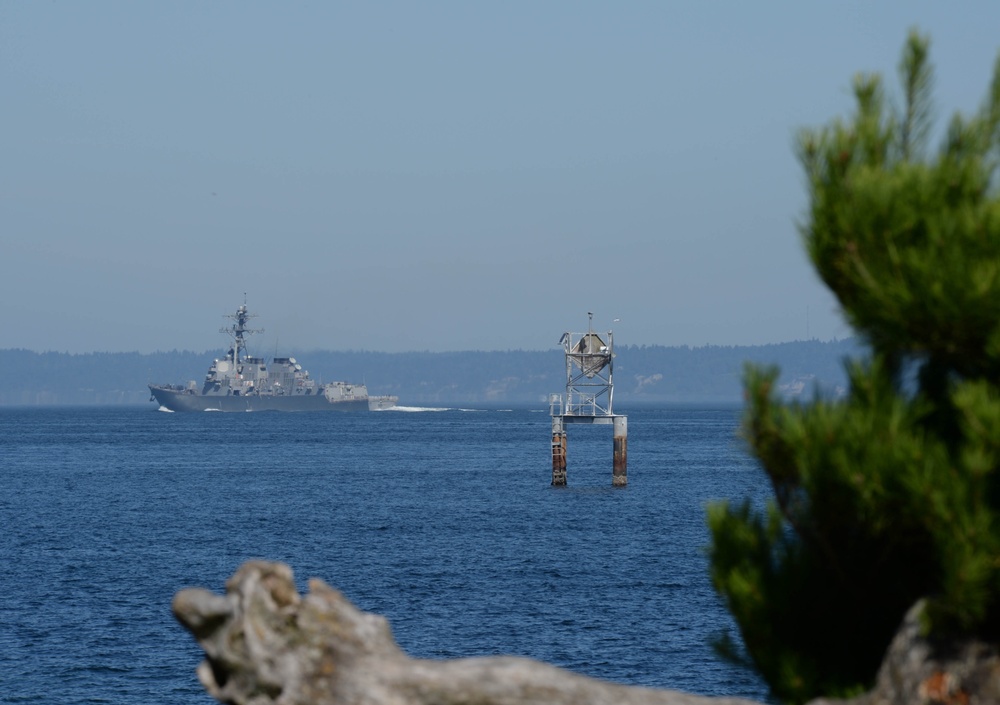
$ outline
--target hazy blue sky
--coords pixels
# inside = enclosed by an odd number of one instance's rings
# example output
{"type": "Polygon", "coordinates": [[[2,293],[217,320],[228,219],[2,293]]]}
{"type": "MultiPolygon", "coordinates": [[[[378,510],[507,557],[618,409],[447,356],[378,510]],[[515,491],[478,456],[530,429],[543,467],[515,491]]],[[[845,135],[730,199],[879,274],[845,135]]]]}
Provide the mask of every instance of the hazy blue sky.
{"type": "Polygon", "coordinates": [[[805,258],[796,227],[806,202],[793,148],[795,132],[851,111],[850,82],[855,71],[881,71],[897,97],[896,66],[909,27],[931,34],[939,120],[981,105],[1000,46],[1000,3],[994,2],[449,2],[97,2],[5,2],[0,5],[0,78],[3,88],[0,170],[0,347],[79,352],[221,348],[223,317],[247,298],[268,349],[488,350],[553,348],[564,330],[585,330],[589,310],[599,330],[614,326],[617,344],[754,344],[851,335],[805,258]]]}

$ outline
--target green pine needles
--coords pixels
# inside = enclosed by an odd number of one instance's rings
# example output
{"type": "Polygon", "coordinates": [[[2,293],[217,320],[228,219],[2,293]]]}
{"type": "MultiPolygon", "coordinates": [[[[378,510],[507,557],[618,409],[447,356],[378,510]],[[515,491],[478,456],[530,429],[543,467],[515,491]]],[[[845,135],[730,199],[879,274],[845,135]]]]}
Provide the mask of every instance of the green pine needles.
{"type": "MultiPolygon", "coordinates": [[[[853,85],[857,108],[853,117],[800,135],[799,154],[808,182],[809,209],[801,230],[814,267],[839,300],[848,319],[870,346],[871,357],[849,365],[850,390],[844,399],[788,404],[777,401],[776,370],[748,367],[744,381],[748,403],[742,431],[771,481],[775,496],[765,510],[719,503],[709,507],[711,577],[740,627],[748,658],[782,701],[801,702],[820,695],[847,697],[870,686],[886,649],[906,610],[922,597],[929,597],[926,626],[936,635],[1000,636],[1000,207],[996,179],[1000,142],[1000,58],[986,100],[976,115],[952,117],[937,153],[930,153],[932,72],[928,59],[929,39],[911,32],[900,65],[904,106],[892,109],[878,76],[859,76],[853,85]]],[[[719,646],[735,657],[731,642],[719,646]]]]}

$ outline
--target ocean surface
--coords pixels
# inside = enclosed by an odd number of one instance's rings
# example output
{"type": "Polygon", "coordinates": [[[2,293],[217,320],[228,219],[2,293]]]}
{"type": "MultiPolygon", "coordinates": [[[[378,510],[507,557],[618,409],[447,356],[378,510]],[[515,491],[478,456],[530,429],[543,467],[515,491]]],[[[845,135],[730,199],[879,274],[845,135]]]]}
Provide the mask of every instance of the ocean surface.
{"type": "Polygon", "coordinates": [[[359,608],[387,615],[399,645],[412,656],[436,659],[503,654],[530,656],[591,676],[631,684],[764,700],[768,691],[756,675],[719,659],[710,646],[711,637],[734,626],[708,579],[704,504],[718,498],[766,497],[766,480],[737,437],[738,408],[617,409],[628,416],[628,487],[612,488],[612,427],[568,426],[568,484],[566,488],[551,488],[550,421],[546,410],[403,409],[367,414],[172,414],[149,407],[0,409],[0,703],[212,704],[194,674],[203,652],[172,616],[169,605],[178,589],[197,585],[221,593],[226,579],[247,559],[261,558],[289,563],[303,592],[307,578],[318,577],[344,592],[359,608]]]}

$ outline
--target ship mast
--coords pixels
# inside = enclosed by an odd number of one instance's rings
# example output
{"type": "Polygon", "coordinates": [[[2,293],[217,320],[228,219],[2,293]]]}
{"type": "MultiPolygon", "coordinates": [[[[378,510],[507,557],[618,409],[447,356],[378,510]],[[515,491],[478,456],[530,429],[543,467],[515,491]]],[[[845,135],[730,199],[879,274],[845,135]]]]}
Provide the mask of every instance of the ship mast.
{"type": "Polygon", "coordinates": [[[230,318],[236,321],[230,328],[221,327],[220,332],[230,335],[234,339],[234,344],[232,350],[232,360],[234,370],[240,362],[240,349],[247,350],[244,336],[264,332],[263,329],[252,329],[247,327],[247,322],[249,318],[256,317],[257,314],[248,313],[246,304],[245,303],[237,309],[236,314],[228,314],[224,317],[230,318]]]}

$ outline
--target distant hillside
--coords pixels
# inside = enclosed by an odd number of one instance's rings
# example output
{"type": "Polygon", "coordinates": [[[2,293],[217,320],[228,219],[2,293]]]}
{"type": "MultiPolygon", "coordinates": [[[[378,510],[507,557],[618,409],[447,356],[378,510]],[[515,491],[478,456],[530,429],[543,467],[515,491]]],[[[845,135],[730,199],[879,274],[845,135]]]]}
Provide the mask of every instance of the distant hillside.
{"type": "MultiPolygon", "coordinates": [[[[332,351],[291,352],[316,379],[325,382],[340,380],[367,383],[372,394],[396,394],[403,405],[495,404],[544,405],[549,394],[564,391],[566,379],[562,349],[545,351],[431,352],[385,353],[361,351],[336,352],[332,351]]],[[[616,409],[629,405],[696,402],[736,403],[741,400],[741,376],[745,360],[780,365],[782,372],[780,382],[785,395],[808,394],[817,387],[832,395],[845,385],[844,358],[862,352],[856,339],[829,342],[810,341],[758,346],[709,346],[703,347],[617,346],[614,373],[616,409]]],[[[147,383],[177,383],[203,379],[209,364],[223,352],[94,353],[76,354],[9,349],[0,351],[0,405],[140,404],[149,401],[147,383]]]]}

